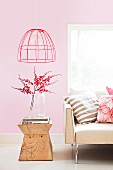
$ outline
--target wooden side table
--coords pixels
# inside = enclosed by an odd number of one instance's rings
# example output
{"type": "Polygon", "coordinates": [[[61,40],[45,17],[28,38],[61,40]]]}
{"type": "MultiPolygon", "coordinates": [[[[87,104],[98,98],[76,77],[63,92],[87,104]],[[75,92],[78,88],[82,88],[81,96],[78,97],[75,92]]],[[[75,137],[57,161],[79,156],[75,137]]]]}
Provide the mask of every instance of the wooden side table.
{"type": "Polygon", "coordinates": [[[21,161],[40,160],[53,160],[52,145],[49,134],[49,129],[51,128],[52,124],[50,123],[48,124],[20,124],[18,125],[20,129],[23,133],[24,134],[23,143],[21,149],[19,160],[21,161]]]}

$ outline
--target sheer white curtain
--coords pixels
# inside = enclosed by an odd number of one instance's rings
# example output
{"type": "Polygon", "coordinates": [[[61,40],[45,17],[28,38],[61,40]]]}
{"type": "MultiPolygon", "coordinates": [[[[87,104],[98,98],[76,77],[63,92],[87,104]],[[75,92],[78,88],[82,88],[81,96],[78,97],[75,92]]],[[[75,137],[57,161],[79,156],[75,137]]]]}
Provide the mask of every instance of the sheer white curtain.
{"type": "Polygon", "coordinates": [[[69,30],[69,80],[69,88],[75,89],[76,90],[93,89],[99,91],[104,90],[106,86],[108,86],[113,87],[113,26],[90,26],[84,27],[80,26],[79,28],[75,26],[71,27],[70,25],[69,30]]]}

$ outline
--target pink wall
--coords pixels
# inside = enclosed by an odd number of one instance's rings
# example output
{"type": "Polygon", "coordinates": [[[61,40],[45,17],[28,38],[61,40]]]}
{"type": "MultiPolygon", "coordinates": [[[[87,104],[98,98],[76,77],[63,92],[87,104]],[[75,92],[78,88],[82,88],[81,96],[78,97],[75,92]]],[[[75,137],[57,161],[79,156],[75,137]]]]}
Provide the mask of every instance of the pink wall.
{"type": "Polygon", "coordinates": [[[19,42],[22,36],[28,29],[33,28],[42,28],[46,30],[51,36],[53,40],[56,47],[57,55],[57,62],[44,65],[46,64],[37,64],[36,67],[38,73],[43,73],[49,70],[53,71],[53,73],[61,73],[63,76],[59,78],[59,82],[50,88],[56,93],[56,95],[48,94],[46,96],[47,114],[51,116],[53,123],[51,131],[53,133],[63,133],[64,129],[63,101],[63,96],[67,94],[67,30],[67,24],[71,23],[72,24],[106,24],[113,24],[113,0],[53,0],[39,0],[18,0],[11,0],[9,1],[5,0],[1,0],[0,11],[0,69],[1,88],[0,89],[0,133],[11,133],[20,132],[17,125],[23,117],[27,115],[27,113],[29,102],[29,96],[24,95],[19,92],[12,89],[10,85],[19,86],[18,78],[18,74],[22,75],[23,77],[27,77],[31,78],[33,73],[33,65],[29,64],[18,63],[16,59],[17,55],[17,50],[19,42]]]}

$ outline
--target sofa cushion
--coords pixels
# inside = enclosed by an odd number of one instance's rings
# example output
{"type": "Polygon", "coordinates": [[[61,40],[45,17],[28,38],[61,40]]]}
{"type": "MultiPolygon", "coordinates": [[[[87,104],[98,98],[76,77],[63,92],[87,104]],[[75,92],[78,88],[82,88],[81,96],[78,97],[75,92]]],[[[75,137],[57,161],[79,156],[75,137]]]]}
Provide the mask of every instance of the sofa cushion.
{"type": "Polygon", "coordinates": [[[106,89],[109,95],[113,95],[113,88],[107,87],[106,88],[106,89]]]}
{"type": "Polygon", "coordinates": [[[97,120],[99,122],[112,122],[113,124],[113,95],[104,95],[100,97],[99,100],[99,107],[98,111],[97,120]]]}
{"type": "Polygon", "coordinates": [[[67,96],[65,99],[66,102],[70,104],[73,110],[74,116],[76,116],[77,121],[82,124],[90,123],[96,120],[97,119],[98,107],[98,100],[94,92],[90,91],[84,93],[71,96],[67,96]]]}
{"type": "Polygon", "coordinates": [[[82,125],[80,124],[76,124],[75,131],[75,135],[77,145],[78,144],[113,144],[113,124],[109,123],[91,123],[89,124],[82,125]]]}

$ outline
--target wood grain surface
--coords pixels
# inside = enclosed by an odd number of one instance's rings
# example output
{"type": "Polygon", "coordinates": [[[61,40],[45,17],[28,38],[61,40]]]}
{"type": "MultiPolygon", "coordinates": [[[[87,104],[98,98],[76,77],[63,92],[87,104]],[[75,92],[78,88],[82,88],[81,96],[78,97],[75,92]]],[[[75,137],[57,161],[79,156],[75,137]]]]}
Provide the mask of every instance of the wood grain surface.
{"type": "Polygon", "coordinates": [[[31,160],[53,160],[52,146],[49,134],[49,129],[51,128],[52,124],[20,124],[18,125],[21,131],[23,132],[24,136],[22,145],[19,159],[20,161],[31,160]]]}

